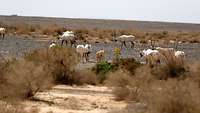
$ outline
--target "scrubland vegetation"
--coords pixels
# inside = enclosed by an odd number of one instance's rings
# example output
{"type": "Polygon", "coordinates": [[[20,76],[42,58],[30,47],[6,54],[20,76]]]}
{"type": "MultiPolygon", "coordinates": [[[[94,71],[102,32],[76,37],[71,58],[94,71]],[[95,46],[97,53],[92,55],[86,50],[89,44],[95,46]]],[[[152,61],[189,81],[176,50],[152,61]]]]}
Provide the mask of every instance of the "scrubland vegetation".
{"type": "MultiPolygon", "coordinates": [[[[166,65],[156,66],[152,68],[148,66],[144,65],[139,67],[135,69],[135,73],[134,74],[121,70],[115,72],[108,75],[106,82],[109,86],[114,86],[113,94],[115,95],[117,100],[125,100],[131,104],[125,109],[121,111],[115,111],[118,113],[130,113],[134,112],[151,113],[196,113],[200,112],[199,105],[199,97],[200,93],[199,84],[199,74],[198,70],[200,66],[198,62],[195,66],[184,64],[178,64],[176,59],[167,59],[166,65]],[[135,102],[139,102],[141,105],[139,109],[134,107],[135,102]]],[[[167,57],[173,57],[168,54],[167,57]]]]}
{"type": "Polygon", "coordinates": [[[7,59],[1,58],[0,67],[1,74],[0,79],[0,101],[7,102],[0,107],[0,111],[7,113],[26,113],[26,111],[21,111],[21,105],[17,106],[14,104],[16,100],[33,99],[36,93],[50,88],[56,84],[68,84],[70,85],[75,84],[80,85],[89,84],[94,85],[103,84],[113,88],[113,93],[115,96],[117,101],[126,101],[130,104],[127,108],[121,111],[115,111],[121,113],[129,113],[136,109],[131,104],[137,102],[143,104],[142,112],[147,113],[199,113],[200,111],[199,107],[200,83],[200,78],[199,71],[200,67],[199,63],[192,65],[180,62],[170,54],[166,54],[167,60],[166,64],[151,67],[147,65],[141,64],[133,58],[121,59],[117,61],[114,60],[110,63],[104,61],[96,64],[94,68],[90,70],[75,70],[74,68],[79,61],[79,60],[74,50],[70,48],[55,47],[51,49],[44,49],[36,50],[30,53],[25,54],[21,59],[7,59]],[[8,108],[9,105],[12,109],[8,108]]]}
{"type": "Polygon", "coordinates": [[[76,83],[75,77],[72,77],[72,76],[74,72],[74,66],[78,63],[78,59],[76,55],[74,50],[67,48],[63,48],[57,47],[59,48],[50,49],[46,49],[36,50],[30,53],[27,53],[23,58],[17,59],[6,59],[2,58],[1,61],[0,69],[1,73],[0,80],[0,101],[4,101],[8,102],[5,106],[1,106],[0,111],[6,113],[21,113],[25,111],[21,111],[20,106],[19,107],[14,104],[12,104],[18,102],[18,100],[30,99],[34,99],[34,97],[33,97],[37,92],[45,90],[51,88],[53,85],[58,84],[64,83],[65,84],[69,84],[76,83]],[[7,107],[10,105],[11,109],[7,107]]]}
{"type": "MultiPolygon", "coordinates": [[[[11,59],[6,59],[2,57],[0,60],[0,113],[30,113],[22,109],[24,107],[18,104],[18,100],[22,101],[28,99],[34,99],[34,95],[38,92],[50,89],[54,84],[81,85],[87,84],[96,85],[101,84],[113,88],[113,93],[117,101],[125,101],[129,104],[126,109],[119,111],[113,111],[113,113],[130,113],[134,112],[147,113],[200,113],[200,61],[192,65],[181,61],[169,53],[163,54],[167,63],[151,67],[147,65],[141,64],[133,58],[120,59],[113,59],[113,62],[111,63],[105,61],[97,63],[92,69],[82,70],[75,70],[75,66],[80,62],[74,49],[68,48],[56,47],[51,49],[42,49],[33,51],[25,54],[22,58],[18,59],[13,58],[11,59]],[[138,108],[133,107],[136,103],[140,103],[142,107],[138,108]]],[[[196,32],[169,32],[165,31],[161,32],[147,32],[136,30],[124,30],[102,29],[74,29],[77,37],[83,40],[89,40],[98,37],[98,39],[107,39],[112,40],[113,37],[125,34],[134,34],[140,42],[147,43],[147,40],[152,39],[163,41],[170,40],[172,39],[181,41],[195,43],[200,41],[200,33],[196,32]]],[[[57,36],[67,29],[54,24],[50,25],[47,27],[43,27],[39,25],[19,24],[13,25],[11,26],[0,23],[0,25],[6,27],[8,33],[14,33],[19,35],[23,34],[35,36],[35,34],[53,36],[57,36]]],[[[37,113],[37,109],[29,112],[32,113],[37,113]]]]}
{"type": "Polygon", "coordinates": [[[8,29],[7,30],[8,33],[14,33],[20,35],[30,35],[35,38],[40,37],[44,37],[42,36],[49,37],[55,37],[59,35],[63,32],[67,30],[74,30],[76,35],[78,39],[87,40],[92,40],[96,39],[101,40],[112,40],[113,38],[114,37],[119,36],[125,34],[129,35],[130,33],[138,38],[136,39],[142,43],[147,43],[148,40],[157,40],[163,43],[167,43],[167,41],[172,40],[176,40],[184,42],[196,43],[200,42],[200,33],[198,32],[194,32],[190,31],[186,32],[179,31],[149,31],[134,29],[113,29],[93,28],[95,29],[89,28],[76,28],[72,29],[66,28],[62,26],[55,24],[51,24],[44,26],[42,26],[38,24],[30,24],[23,22],[25,23],[18,23],[11,25],[7,25],[2,22],[0,22],[0,26],[3,26],[8,29]]]}

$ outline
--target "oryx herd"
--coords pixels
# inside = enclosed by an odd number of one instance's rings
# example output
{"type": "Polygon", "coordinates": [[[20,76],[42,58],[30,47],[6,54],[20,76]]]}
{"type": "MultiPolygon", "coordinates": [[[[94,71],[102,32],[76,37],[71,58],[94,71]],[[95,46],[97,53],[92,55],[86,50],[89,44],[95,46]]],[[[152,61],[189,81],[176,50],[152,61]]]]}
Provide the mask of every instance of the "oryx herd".
{"type": "MultiPolygon", "coordinates": [[[[179,59],[183,62],[185,58],[185,54],[183,51],[177,50],[176,50],[178,46],[176,42],[171,40],[170,39],[170,43],[175,45],[174,48],[170,48],[156,47],[155,45],[155,41],[150,40],[148,41],[150,45],[150,46],[145,49],[140,51],[139,54],[139,56],[145,60],[146,64],[155,65],[162,63],[164,58],[163,57],[163,53],[169,53],[178,59],[179,59]]],[[[66,31],[60,36],[59,36],[57,41],[56,40],[52,41],[49,47],[50,48],[51,48],[57,45],[59,43],[57,43],[58,40],[61,41],[61,46],[64,46],[64,42],[67,46],[69,43],[71,48],[72,47],[76,48],[76,51],[79,55],[83,63],[84,62],[88,62],[89,60],[89,56],[92,51],[92,45],[88,43],[82,44],[77,44],[77,39],[74,32],[72,31],[66,31]]],[[[138,43],[135,40],[136,37],[132,35],[121,35],[121,36],[114,38],[113,41],[122,43],[121,44],[120,47],[117,48],[122,48],[124,47],[128,48],[127,43],[129,43],[130,47],[134,49],[136,43],[138,43]]],[[[106,50],[102,49],[101,49],[97,51],[96,52],[96,61],[99,62],[103,60],[105,60],[105,54],[106,50]]],[[[119,49],[121,50],[123,49],[119,49]]]]}
{"type": "MultiPolygon", "coordinates": [[[[146,64],[155,65],[162,63],[165,59],[162,57],[166,54],[164,53],[167,53],[174,56],[174,57],[178,59],[182,62],[184,62],[186,56],[184,51],[178,50],[178,45],[182,43],[172,40],[169,41],[170,45],[171,44],[175,46],[172,48],[165,48],[157,46],[156,45],[154,40],[148,40],[148,45],[145,50],[140,50],[139,55],[145,62],[146,64]]],[[[59,45],[64,46],[66,43],[66,45],[70,45],[70,47],[74,47],[76,50],[76,51],[80,57],[82,62],[88,62],[89,60],[89,56],[92,51],[92,46],[90,43],[78,44],[78,40],[73,31],[64,31],[62,35],[58,36],[56,40],[51,41],[49,48],[52,48],[58,45],[60,43],[58,43],[60,40],[61,44],[59,45]]],[[[128,42],[130,46],[130,48],[134,49],[135,45],[140,43],[136,41],[136,37],[132,35],[121,35],[121,36],[113,38],[113,41],[117,43],[118,41],[120,44],[120,46],[116,46],[115,48],[119,48],[120,52],[122,51],[120,50],[124,50],[123,47],[128,48],[129,48],[127,44],[128,42]]],[[[99,62],[105,60],[106,49],[101,48],[97,51],[96,52],[96,61],[99,62]]],[[[0,35],[1,39],[4,39],[6,32],[6,28],[2,28],[1,26],[0,31],[0,35]]]]}

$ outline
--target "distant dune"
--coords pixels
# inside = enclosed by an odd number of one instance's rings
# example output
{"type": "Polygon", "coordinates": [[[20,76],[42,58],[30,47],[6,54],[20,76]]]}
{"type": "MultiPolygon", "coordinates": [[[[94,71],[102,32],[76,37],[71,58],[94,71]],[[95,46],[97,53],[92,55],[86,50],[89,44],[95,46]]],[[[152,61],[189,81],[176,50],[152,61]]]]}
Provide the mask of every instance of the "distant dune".
{"type": "Polygon", "coordinates": [[[170,31],[182,31],[189,32],[193,31],[196,32],[200,32],[200,24],[196,24],[180,23],[176,23],[160,22],[140,21],[136,21],[116,20],[111,20],[91,19],[81,19],[65,18],[61,18],[41,17],[28,17],[13,15],[11,16],[0,16],[0,22],[2,22],[9,25],[12,24],[21,23],[34,24],[47,25],[52,24],[56,24],[64,27],[71,28],[87,28],[91,29],[95,28],[110,29],[134,29],[148,31],[165,31],[163,30],[170,31]]]}

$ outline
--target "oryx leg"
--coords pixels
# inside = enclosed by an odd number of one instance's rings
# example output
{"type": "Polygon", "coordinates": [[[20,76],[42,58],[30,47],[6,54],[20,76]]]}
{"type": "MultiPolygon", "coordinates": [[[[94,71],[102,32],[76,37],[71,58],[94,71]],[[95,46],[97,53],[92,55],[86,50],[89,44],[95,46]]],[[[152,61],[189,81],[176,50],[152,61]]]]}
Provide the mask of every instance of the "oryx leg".
{"type": "Polygon", "coordinates": [[[64,40],[62,40],[61,45],[62,46],[63,46],[64,40]]]}
{"type": "Polygon", "coordinates": [[[127,49],[126,43],[127,42],[123,41],[121,43],[121,48],[123,48],[123,44],[127,49]]]}
{"type": "Polygon", "coordinates": [[[3,40],[5,36],[5,33],[3,33],[3,40]]]}
{"type": "Polygon", "coordinates": [[[68,45],[68,41],[66,39],[65,41],[66,47],[68,45]]]}
{"type": "Polygon", "coordinates": [[[135,44],[132,40],[131,43],[131,48],[134,48],[135,44]]]}
{"type": "Polygon", "coordinates": [[[126,42],[124,40],[124,46],[127,48],[126,42]]]}

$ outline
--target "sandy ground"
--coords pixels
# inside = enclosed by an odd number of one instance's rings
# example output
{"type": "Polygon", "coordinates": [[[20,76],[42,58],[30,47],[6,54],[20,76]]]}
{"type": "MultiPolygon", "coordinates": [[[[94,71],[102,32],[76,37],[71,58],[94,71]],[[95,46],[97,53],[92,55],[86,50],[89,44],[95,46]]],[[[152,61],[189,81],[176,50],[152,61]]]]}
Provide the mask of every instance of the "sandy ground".
{"type": "Polygon", "coordinates": [[[106,113],[110,111],[116,110],[118,111],[125,108],[128,105],[123,101],[115,101],[114,97],[111,93],[111,89],[107,88],[108,87],[96,86],[89,86],[91,85],[83,86],[73,86],[57,85],[50,90],[43,92],[37,93],[35,97],[37,99],[41,101],[27,101],[23,103],[26,106],[26,110],[35,109],[36,109],[41,113],[106,113]]]}

